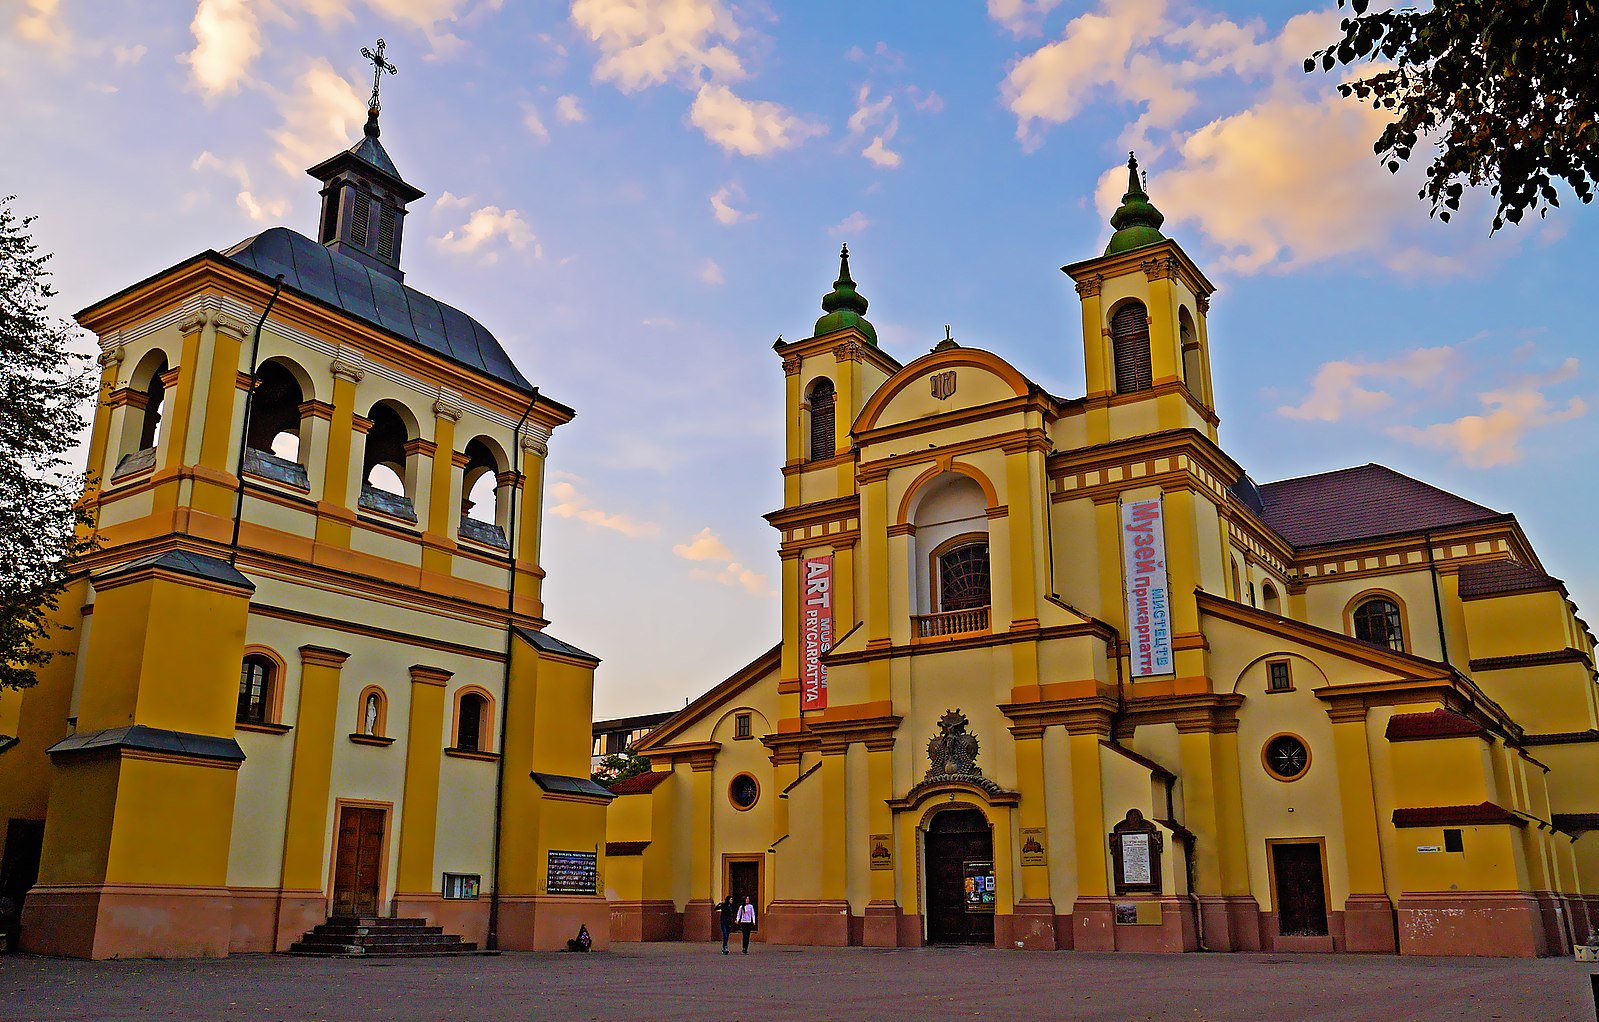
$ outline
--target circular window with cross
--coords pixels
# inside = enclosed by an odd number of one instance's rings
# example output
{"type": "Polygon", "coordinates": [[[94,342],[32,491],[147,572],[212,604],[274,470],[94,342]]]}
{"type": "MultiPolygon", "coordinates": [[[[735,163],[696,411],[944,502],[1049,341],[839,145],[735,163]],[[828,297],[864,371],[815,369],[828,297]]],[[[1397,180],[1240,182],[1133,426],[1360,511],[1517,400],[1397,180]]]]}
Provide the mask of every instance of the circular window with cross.
{"type": "Polygon", "coordinates": [[[1261,750],[1264,768],[1275,778],[1282,781],[1294,781],[1303,776],[1308,770],[1310,762],[1310,753],[1307,745],[1299,736],[1283,733],[1269,738],[1261,750]]]}
{"type": "Polygon", "coordinates": [[[729,786],[729,798],[734,807],[742,811],[749,810],[757,803],[759,796],[759,784],[752,775],[746,773],[735,776],[729,786]]]}

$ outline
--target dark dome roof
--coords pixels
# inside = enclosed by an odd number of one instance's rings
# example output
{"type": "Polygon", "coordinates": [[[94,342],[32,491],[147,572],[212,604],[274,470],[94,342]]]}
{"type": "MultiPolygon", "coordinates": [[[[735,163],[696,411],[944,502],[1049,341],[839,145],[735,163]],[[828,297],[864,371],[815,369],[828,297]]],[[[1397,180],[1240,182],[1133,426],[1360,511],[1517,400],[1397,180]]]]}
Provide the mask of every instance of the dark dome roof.
{"type": "Polygon", "coordinates": [[[349,257],[333,251],[288,228],[273,227],[220,253],[237,264],[273,278],[282,273],[286,288],[340,310],[374,326],[517,389],[531,394],[533,386],[523,377],[492,333],[470,316],[349,257]]]}

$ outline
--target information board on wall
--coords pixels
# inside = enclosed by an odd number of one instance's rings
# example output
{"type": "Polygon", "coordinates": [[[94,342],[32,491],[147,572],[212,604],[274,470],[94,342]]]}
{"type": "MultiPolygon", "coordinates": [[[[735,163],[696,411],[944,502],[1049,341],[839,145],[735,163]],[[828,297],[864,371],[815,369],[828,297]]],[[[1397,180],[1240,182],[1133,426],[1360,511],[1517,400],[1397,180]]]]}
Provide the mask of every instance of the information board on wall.
{"type": "Polygon", "coordinates": [[[1133,677],[1147,677],[1174,673],[1168,576],[1165,563],[1162,500],[1158,498],[1122,504],[1121,514],[1124,584],[1127,607],[1127,627],[1133,677]]]}
{"type": "Polygon", "coordinates": [[[821,659],[830,649],[833,636],[833,556],[804,558],[801,565],[800,626],[801,652],[801,710],[825,709],[827,705],[826,668],[821,659]]]}
{"type": "Polygon", "coordinates": [[[547,855],[546,890],[552,894],[571,894],[598,895],[597,852],[552,850],[547,855]]]}

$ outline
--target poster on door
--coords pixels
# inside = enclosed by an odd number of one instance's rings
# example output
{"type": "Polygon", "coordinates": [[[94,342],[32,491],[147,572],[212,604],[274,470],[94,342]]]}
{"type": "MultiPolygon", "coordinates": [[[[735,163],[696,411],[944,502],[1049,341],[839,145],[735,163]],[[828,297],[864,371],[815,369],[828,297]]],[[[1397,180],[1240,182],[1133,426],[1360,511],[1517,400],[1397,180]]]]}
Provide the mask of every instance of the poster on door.
{"type": "Polygon", "coordinates": [[[1121,521],[1124,579],[1127,609],[1127,628],[1132,673],[1135,679],[1174,673],[1169,586],[1166,568],[1161,497],[1127,503],[1121,505],[1121,521]]]}
{"type": "Polygon", "coordinates": [[[833,556],[803,558],[800,599],[801,681],[801,710],[819,710],[827,707],[826,668],[821,658],[830,650],[833,636],[833,556]]]}
{"type": "Polygon", "coordinates": [[[963,897],[966,913],[990,913],[994,911],[996,887],[993,865],[992,861],[965,860],[963,864],[963,897]]]}

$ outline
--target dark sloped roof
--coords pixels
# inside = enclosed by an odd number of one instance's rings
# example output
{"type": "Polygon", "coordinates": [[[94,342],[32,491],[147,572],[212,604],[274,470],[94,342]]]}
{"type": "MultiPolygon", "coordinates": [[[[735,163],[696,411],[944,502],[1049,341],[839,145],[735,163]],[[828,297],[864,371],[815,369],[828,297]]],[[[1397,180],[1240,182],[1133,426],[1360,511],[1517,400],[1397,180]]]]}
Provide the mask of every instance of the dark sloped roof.
{"type": "Polygon", "coordinates": [[[558,639],[546,631],[529,629],[518,626],[515,630],[517,634],[536,648],[542,651],[599,664],[601,660],[597,657],[563,641],[558,639]]]}
{"type": "Polygon", "coordinates": [[[212,556],[179,549],[173,549],[142,557],[113,568],[99,576],[103,580],[137,572],[146,568],[161,568],[177,573],[253,591],[255,586],[249,579],[226,561],[212,556]]]}
{"type": "Polygon", "coordinates": [[[1392,813],[1393,824],[1397,827],[1463,826],[1489,824],[1507,824],[1524,828],[1528,820],[1490,801],[1485,801],[1475,805],[1437,806],[1431,807],[1397,808],[1392,813]]]}
{"type": "Polygon", "coordinates": [[[529,775],[544,791],[548,792],[611,799],[612,793],[591,779],[534,771],[529,775]]]}
{"type": "Polygon", "coordinates": [[[288,228],[274,227],[219,253],[235,263],[271,278],[283,274],[285,288],[344,312],[378,328],[526,393],[534,390],[493,335],[472,317],[353,259],[336,252],[288,228]]]}
{"type": "Polygon", "coordinates": [[[1293,546],[1300,548],[1336,544],[1399,534],[1409,534],[1460,526],[1502,518],[1500,513],[1380,465],[1368,465],[1260,485],[1261,519],[1293,546]]]}
{"type": "Polygon", "coordinates": [[[1556,590],[1564,588],[1560,581],[1531,566],[1508,559],[1497,559],[1492,561],[1469,563],[1461,567],[1459,574],[1459,595],[1464,599],[1482,598],[1520,593],[1556,590]]]}
{"type": "Polygon", "coordinates": [[[55,756],[89,753],[97,750],[122,748],[171,753],[226,762],[243,762],[245,755],[235,739],[189,733],[140,725],[129,725],[100,731],[71,734],[46,750],[47,754],[55,756]]]}

